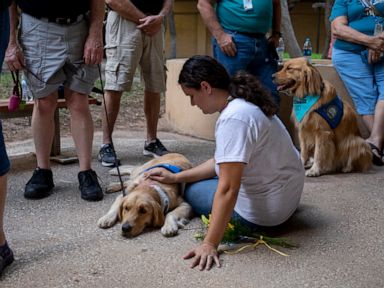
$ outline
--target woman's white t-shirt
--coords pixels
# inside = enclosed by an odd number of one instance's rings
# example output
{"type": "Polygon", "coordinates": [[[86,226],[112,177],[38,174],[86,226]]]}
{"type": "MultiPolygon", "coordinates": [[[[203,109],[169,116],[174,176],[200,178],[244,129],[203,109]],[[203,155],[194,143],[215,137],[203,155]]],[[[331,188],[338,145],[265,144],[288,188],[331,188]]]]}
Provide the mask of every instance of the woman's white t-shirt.
{"type": "Polygon", "coordinates": [[[303,189],[305,175],[299,154],[292,141],[285,127],[277,116],[269,118],[261,111],[259,107],[242,99],[237,98],[228,103],[227,107],[222,111],[217,121],[215,130],[216,148],[215,152],[216,172],[219,176],[219,164],[229,162],[241,162],[246,163],[242,177],[240,189],[235,207],[235,211],[243,218],[258,225],[273,226],[280,224],[287,220],[297,208],[303,189]]]}

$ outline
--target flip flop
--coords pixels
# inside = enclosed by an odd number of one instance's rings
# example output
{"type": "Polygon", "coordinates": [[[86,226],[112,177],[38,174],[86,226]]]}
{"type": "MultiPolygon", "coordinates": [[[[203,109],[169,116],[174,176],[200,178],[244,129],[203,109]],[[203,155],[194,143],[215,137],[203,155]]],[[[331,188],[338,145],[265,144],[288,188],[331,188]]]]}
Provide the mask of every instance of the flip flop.
{"type": "Polygon", "coordinates": [[[373,144],[368,142],[368,143],[370,146],[372,153],[372,163],[377,166],[383,166],[384,164],[382,160],[383,155],[383,151],[378,148],[378,147],[373,144]],[[378,155],[377,155],[373,152],[376,151],[378,155]]]}

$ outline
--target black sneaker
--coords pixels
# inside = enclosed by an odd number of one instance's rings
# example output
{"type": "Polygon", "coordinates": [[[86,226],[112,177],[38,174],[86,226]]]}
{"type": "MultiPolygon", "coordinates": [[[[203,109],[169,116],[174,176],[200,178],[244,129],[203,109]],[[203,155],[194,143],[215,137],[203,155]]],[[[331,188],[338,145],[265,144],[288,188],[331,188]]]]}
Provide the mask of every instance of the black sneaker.
{"type": "Polygon", "coordinates": [[[143,153],[143,155],[147,156],[160,157],[170,152],[165,148],[165,147],[160,141],[160,140],[156,138],[155,142],[151,142],[149,143],[145,142],[143,153]]]}
{"type": "Polygon", "coordinates": [[[79,184],[79,188],[81,192],[81,198],[88,201],[98,201],[103,199],[103,193],[98,181],[98,176],[97,178],[96,172],[91,169],[88,170],[79,172],[78,175],[79,184]]]}
{"type": "Polygon", "coordinates": [[[117,159],[117,165],[120,165],[120,160],[116,158],[116,155],[112,145],[110,144],[104,144],[100,149],[98,157],[98,159],[104,167],[112,167],[116,166],[116,161],[117,159]]]}
{"type": "Polygon", "coordinates": [[[14,260],[14,256],[12,251],[9,247],[7,243],[6,243],[2,246],[0,246],[0,275],[1,277],[2,273],[6,267],[10,265],[14,260]]]}
{"type": "Polygon", "coordinates": [[[49,169],[42,169],[38,167],[37,167],[34,172],[31,178],[27,183],[25,187],[24,196],[25,198],[30,199],[39,199],[44,198],[50,195],[54,186],[53,179],[53,175],[51,170],[49,169]]]}

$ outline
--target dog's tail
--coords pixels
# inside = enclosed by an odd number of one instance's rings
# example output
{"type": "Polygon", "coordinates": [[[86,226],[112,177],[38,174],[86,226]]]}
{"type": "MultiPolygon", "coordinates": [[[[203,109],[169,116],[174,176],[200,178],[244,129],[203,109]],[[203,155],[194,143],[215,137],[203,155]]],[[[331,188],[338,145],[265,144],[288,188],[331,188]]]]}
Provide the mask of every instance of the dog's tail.
{"type": "Polygon", "coordinates": [[[343,172],[353,172],[351,171],[362,172],[367,171],[372,165],[372,153],[368,143],[362,138],[358,136],[351,135],[345,139],[340,144],[339,154],[341,159],[345,159],[343,169],[342,167],[343,172]]]}

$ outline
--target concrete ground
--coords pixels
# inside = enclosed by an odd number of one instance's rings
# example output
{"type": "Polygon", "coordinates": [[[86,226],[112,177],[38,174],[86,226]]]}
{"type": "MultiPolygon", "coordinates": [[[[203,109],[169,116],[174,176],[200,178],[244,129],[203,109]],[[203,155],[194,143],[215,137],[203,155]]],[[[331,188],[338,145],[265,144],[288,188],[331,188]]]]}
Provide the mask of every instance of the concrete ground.
{"type": "MultiPolygon", "coordinates": [[[[105,195],[104,201],[93,203],[82,200],[79,195],[77,177],[77,164],[53,164],[55,187],[53,195],[45,199],[35,201],[23,199],[23,187],[29,178],[34,167],[34,159],[30,156],[15,156],[21,151],[34,151],[31,142],[8,145],[8,150],[14,161],[14,167],[9,176],[9,189],[5,217],[5,224],[9,242],[15,253],[16,260],[5,272],[0,281],[0,288],[13,287],[110,287],[334,287],[384,287],[384,168],[375,167],[366,174],[338,174],[306,179],[302,201],[296,214],[280,234],[299,245],[297,249],[278,248],[290,255],[283,257],[260,245],[257,249],[230,255],[221,255],[222,267],[202,272],[189,268],[190,262],[182,260],[182,256],[199,242],[193,238],[200,225],[200,220],[196,218],[174,238],[164,238],[158,230],[147,232],[134,239],[126,239],[121,236],[119,225],[107,230],[99,229],[96,224],[98,218],[106,212],[117,195],[113,194],[105,195]]],[[[162,132],[159,137],[170,150],[185,154],[195,165],[212,155],[214,148],[213,142],[162,132]]],[[[144,133],[115,134],[115,145],[122,164],[137,165],[149,159],[141,155],[144,133]]],[[[117,178],[108,174],[109,169],[103,167],[95,160],[99,146],[95,144],[93,166],[102,180],[103,187],[117,178]]],[[[63,146],[71,153],[73,145],[69,139],[63,139],[63,146]]],[[[96,134],[94,143],[101,143],[101,136],[96,134]]]]}

